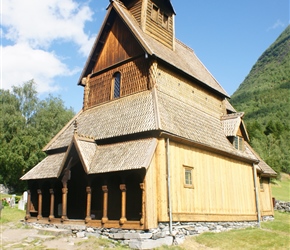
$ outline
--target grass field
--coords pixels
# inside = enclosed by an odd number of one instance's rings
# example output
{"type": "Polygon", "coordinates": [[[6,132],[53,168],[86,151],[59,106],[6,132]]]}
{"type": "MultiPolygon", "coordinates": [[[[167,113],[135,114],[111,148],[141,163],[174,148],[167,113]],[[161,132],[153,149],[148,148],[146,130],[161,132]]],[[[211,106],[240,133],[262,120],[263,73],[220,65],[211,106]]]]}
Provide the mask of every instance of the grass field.
{"type": "Polygon", "coordinates": [[[280,181],[276,181],[271,185],[272,187],[272,196],[275,197],[276,200],[285,201],[290,201],[290,176],[286,174],[281,174],[281,179],[280,181]]]}
{"type": "Polygon", "coordinates": [[[242,230],[234,230],[217,234],[213,233],[205,233],[196,237],[194,240],[201,244],[205,245],[209,247],[222,249],[246,249],[248,250],[269,249],[290,250],[290,213],[282,213],[275,211],[275,220],[270,222],[261,222],[261,229],[257,228],[250,228],[242,230]]]}

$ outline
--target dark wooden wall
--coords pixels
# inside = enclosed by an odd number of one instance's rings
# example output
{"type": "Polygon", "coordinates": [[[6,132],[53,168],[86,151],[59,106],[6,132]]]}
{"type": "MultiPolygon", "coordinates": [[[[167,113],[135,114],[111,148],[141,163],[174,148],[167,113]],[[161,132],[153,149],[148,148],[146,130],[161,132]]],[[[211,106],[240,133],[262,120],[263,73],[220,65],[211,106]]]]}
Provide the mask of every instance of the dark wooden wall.
{"type": "Polygon", "coordinates": [[[111,97],[112,79],[115,72],[121,72],[121,97],[131,94],[146,90],[149,88],[148,85],[149,80],[148,73],[149,61],[144,57],[140,57],[136,59],[114,68],[92,77],[89,81],[88,92],[89,90],[87,101],[84,106],[86,109],[101,103],[109,101],[111,97]]]}
{"type": "Polygon", "coordinates": [[[128,29],[120,18],[117,16],[110,32],[109,33],[106,41],[104,41],[104,46],[98,59],[93,71],[94,73],[98,72],[123,61],[141,54],[145,54],[141,47],[128,29]]]}
{"type": "Polygon", "coordinates": [[[157,23],[156,21],[152,19],[152,10],[153,2],[150,0],[148,0],[147,14],[146,23],[146,33],[150,34],[151,36],[168,47],[172,49],[173,47],[174,31],[173,16],[169,13],[164,13],[168,15],[168,28],[164,28],[162,25],[163,14],[162,16],[163,11],[161,8],[159,11],[158,19],[157,23]]]}

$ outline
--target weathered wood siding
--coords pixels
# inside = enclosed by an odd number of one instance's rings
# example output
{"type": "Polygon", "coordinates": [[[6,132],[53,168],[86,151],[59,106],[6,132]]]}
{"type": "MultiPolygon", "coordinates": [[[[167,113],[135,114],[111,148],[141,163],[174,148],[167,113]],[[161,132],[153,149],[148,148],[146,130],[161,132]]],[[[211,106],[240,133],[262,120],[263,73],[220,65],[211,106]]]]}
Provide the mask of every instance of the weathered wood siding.
{"type": "Polygon", "coordinates": [[[158,18],[158,20],[156,21],[152,19],[152,10],[153,2],[150,0],[148,0],[148,4],[146,16],[146,27],[145,32],[149,34],[154,38],[166,46],[172,49],[173,49],[174,29],[174,24],[173,22],[174,20],[172,16],[168,14],[168,28],[163,27],[162,24],[163,18],[162,11],[163,10],[159,11],[158,18]]]}
{"type": "MultiPolygon", "coordinates": [[[[253,171],[251,166],[237,161],[208,152],[170,141],[171,191],[171,197],[173,217],[173,221],[230,221],[253,220],[257,220],[253,176],[253,171]],[[188,167],[192,168],[193,180],[193,188],[189,188],[184,186],[185,180],[184,167],[188,167]]],[[[158,207],[158,219],[161,221],[168,221],[167,206],[168,208],[166,181],[166,162],[163,155],[159,160],[157,177],[158,193],[158,207]]]]}
{"type": "Polygon", "coordinates": [[[104,46],[99,56],[95,66],[93,72],[94,73],[98,72],[118,63],[138,55],[144,53],[142,49],[136,40],[120,18],[117,16],[109,33],[105,42],[104,40],[104,46]]]}
{"type": "Polygon", "coordinates": [[[199,109],[209,114],[220,118],[225,111],[223,102],[222,98],[215,95],[209,91],[203,88],[198,84],[183,77],[173,72],[166,69],[159,64],[157,72],[157,83],[158,89],[165,93],[186,103],[187,104],[199,109]]]}
{"type": "Polygon", "coordinates": [[[107,102],[111,99],[111,95],[112,81],[114,73],[119,72],[121,73],[121,97],[131,94],[146,90],[148,89],[148,63],[145,58],[141,57],[114,68],[92,77],[89,80],[88,87],[87,85],[84,97],[84,108],[86,109],[101,103],[107,102]]]}
{"type": "Polygon", "coordinates": [[[129,10],[135,18],[140,25],[141,22],[141,13],[142,5],[142,1],[137,1],[129,10]]]}
{"type": "Polygon", "coordinates": [[[269,178],[265,178],[267,177],[260,179],[259,180],[259,184],[262,180],[263,184],[263,189],[261,189],[261,184],[259,190],[260,199],[261,215],[264,216],[274,215],[273,205],[272,200],[271,186],[269,178]]]}
{"type": "MultiPolygon", "coordinates": [[[[158,166],[157,164],[158,154],[154,154],[153,158],[149,167],[146,174],[145,181],[145,228],[149,229],[150,228],[154,228],[158,227],[157,201],[159,198],[158,194],[157,181],[156,183],[157,178],[156,173],[157,175],[158,166]]],[[[158,148],[157,151],[158,153],[158,148]]]]}

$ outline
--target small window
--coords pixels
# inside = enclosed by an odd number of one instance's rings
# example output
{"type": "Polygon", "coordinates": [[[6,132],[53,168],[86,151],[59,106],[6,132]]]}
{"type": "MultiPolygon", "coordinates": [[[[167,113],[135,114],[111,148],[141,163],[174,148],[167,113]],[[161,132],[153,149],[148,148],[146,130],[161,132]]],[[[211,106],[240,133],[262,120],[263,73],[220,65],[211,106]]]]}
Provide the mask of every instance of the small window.
{"type": "Polygon", "coordinates": [[[193,167],[184,166],[184,187],[191,188],[193,188],[193,167]]]}
{"type": "Polygon", "coordinates": [[[121,79],[121,75],[120,72],[116,72],[113,76],[112,87],[112,98],[119,98],[120,96],[121,79]]]}
{"type": "Polygon", "coordinates": [[[243,150],[244,148],[243,142],[243,138],[238,136],[235,136],[233,142],[234,147],[239,150],[243,150]]]}
{"type": "Polygon", "coordinates": [[[264,191],[264,188],[263,184],[264,178],[261,177],[260,180],[260,190],[263,191],[264,191]]]}
{"type": "Polygon", "coordinates": [[[165,14],[163,14],[162,22],[162,26],[167,29],[168,29],[168,16],[165,14]]]}
{"type": "Polygon", "coordinates": [[[155,5],[153,5],[152,8],[151,17],[154,21],[158,22],[158,20],[159,8],[155,5]]]}

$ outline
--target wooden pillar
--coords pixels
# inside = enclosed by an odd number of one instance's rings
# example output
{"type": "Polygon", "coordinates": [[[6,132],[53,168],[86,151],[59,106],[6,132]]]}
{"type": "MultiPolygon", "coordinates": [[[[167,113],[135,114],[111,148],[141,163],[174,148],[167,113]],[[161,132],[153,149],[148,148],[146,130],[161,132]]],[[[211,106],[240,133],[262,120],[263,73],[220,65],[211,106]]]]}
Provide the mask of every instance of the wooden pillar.
{"type": "Polygon", "coordinates": [[[25,219],[28,220],[31,216],[30,212],[31,204],[31,194],[30,190],[27,190],[27,201],[26,210],[26,214],[25,219]]]}
{"type": "Polygon", "coordinates": [[[68,190],[67,185],[65,182],[63,185],[64,187],[62,189],[62,212],[61,221],[67,220],[68,219],[67,214],[67,196],[68,190]]]}
{"type": "Polygon", "coordinates": [[[145,183],[140,183],[140,188],[142,191],[142,207],[140,223],[142,225],[144,225],[145,217],[145,183]]]}
{"type": "Polygon", "coordinates": [[[39,189],[37,190],[38,196],[38,213],[37,220],[42,219],[42,193],[41,189],[39,189]]]}
{"type": "Polygon", "coordinates": [[[125,184],[121,184],[120,186],[121,194],[121,213],[120,224],[122,225],[127,221],[126,216],[126,186],[125,184]]]}
{"type": "Polygon", "coordinates": [[[102,221],[101,219],[102,224],[105,224],[108,220],[107,214],[108,208],[108,190],[107,185],[103,185],[105,186],[102,186],[103,194],[103,214],[102,221]]]}
{"type": "Polygon", "coordinates": [[[54,191],[53,189],[49,189],[50,195],[50,210],[49,221],[51,221],[54,217],[55,219],[54,212],[54,203],[55,199],[54,195],[54,191]]]}
{"type": "Polygon", "coordinates": [[[87,188],[86,186],[87,198],[87,204],[86,215],[85,222],[87,222],[91,220],[91,188],[89,185],[87,188]]]}

